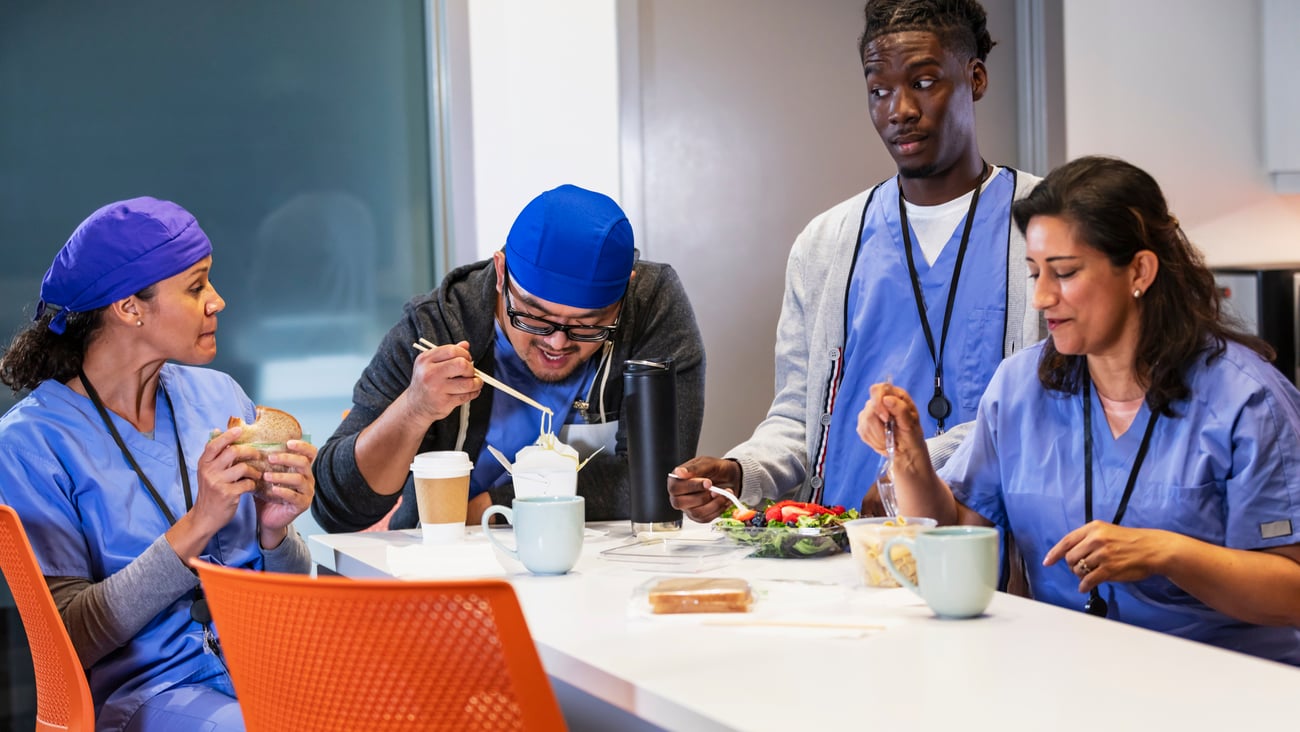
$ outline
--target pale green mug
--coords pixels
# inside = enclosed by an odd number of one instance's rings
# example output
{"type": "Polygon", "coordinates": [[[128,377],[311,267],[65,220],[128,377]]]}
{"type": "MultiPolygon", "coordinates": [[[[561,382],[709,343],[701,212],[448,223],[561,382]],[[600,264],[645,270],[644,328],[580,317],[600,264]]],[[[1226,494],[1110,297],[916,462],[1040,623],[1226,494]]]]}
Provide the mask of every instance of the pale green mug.
{"type": "Polygon", "coordinates": [[[907,587],[923,599],[935,614],[943,618],[969,618],[981,615],[989,605],[997,585],[999,549],[998,529],[989,527],[947,526],[924,530],[913,538],[899,536],[886,542],[882,558],[891,574],[902,586],[907,587]],[[907,546],[916,560],[917,582],[913,582],[894,565],[890,551],[896,545],[907,546]]]}
{"type": "Polygon", "coordinates": [[[550,575],[564,574],[572,569],[581,554],[585,528],[585,502],[582,496],[535,496],[513,498],[511,507],[492,505],[482,516],[481,525],[486,536],[493,545],[523,564],[533,574],[550,575]],[[489,527],[491,516],[501,513],[514,528],[516,546],[512,549],[498,541],[489,527]]]}

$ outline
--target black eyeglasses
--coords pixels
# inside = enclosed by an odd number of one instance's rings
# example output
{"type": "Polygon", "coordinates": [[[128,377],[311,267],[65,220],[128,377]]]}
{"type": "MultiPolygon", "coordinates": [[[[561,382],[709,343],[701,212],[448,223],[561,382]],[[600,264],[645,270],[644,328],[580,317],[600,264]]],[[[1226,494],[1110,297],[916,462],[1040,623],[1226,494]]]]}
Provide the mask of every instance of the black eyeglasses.
{"type": "MultiPolygon", "coordinates": [[[[504,290],[506,301],[506,312],[511,325],[517,329],[533,335],[549,335],[557,331],[563,332],[568,339],[577,342],[601,342],[610,338],[618,328],[618,317],[612,325],[571,325],[559,324],[539,316],[514,309],[510,289],[509,273],[507,268],[504,279],[504,290]]],[[[620,299],[619,317],[621,317],[622,303],[620,299]]]]}

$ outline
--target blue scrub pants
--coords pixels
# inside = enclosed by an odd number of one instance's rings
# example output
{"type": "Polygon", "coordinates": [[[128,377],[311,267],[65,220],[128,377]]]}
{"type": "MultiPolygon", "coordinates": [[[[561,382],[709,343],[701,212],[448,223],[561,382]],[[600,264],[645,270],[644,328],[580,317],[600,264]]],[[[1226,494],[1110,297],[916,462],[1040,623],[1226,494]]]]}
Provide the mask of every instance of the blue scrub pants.
{"type": "Polygon", "coordinates": [[[142,706],[124,729],[124,732],[167,732],[184,730],[195,732],[243,732],[245,727],[238,701],[232,697],[208,686],[180,686],[168,690],[153,697],[142,706]]]}

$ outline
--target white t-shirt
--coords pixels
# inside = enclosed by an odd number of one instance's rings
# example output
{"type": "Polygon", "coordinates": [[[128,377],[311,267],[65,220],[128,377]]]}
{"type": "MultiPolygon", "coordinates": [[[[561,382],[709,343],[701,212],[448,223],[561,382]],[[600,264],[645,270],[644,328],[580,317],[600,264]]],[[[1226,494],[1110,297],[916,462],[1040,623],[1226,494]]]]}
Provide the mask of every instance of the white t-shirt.
{"type": "MultiPolygon", "coordinates": [[[[927,263],[932,264],[941,253],[959,225],[963,224],[974,192],[972,191],[962,196],[945,203],[929,206],[920,206],[905,201],[908,222],[917,238],[918,245],[927,263]]],[[[981,187],[981,192],[996,178],[999,166],[993,166],[992,171],[986,178],[981,187]]]]}

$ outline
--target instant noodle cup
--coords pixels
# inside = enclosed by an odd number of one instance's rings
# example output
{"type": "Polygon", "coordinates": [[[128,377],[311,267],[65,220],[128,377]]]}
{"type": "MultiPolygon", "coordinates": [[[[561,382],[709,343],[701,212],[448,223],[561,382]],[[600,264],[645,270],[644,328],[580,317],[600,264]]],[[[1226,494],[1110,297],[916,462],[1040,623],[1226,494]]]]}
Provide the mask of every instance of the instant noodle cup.
{"type": "MultiPolygon", "coordinates": [[[[915,537],[920,531],[938,525],[935,519],[924,517],[876,517],[852,520],[844,524],[848,537],[851,552],[859,569],[863,584],[870,587],[900,587],[899,583],[892,577],[883,560],[882,554],[886,542],[897,536],[915,537]]],[[[916,561],[905,546],[895,546],[892,551],[893,564],[912,581],[916,582],[916,561]]]]}

